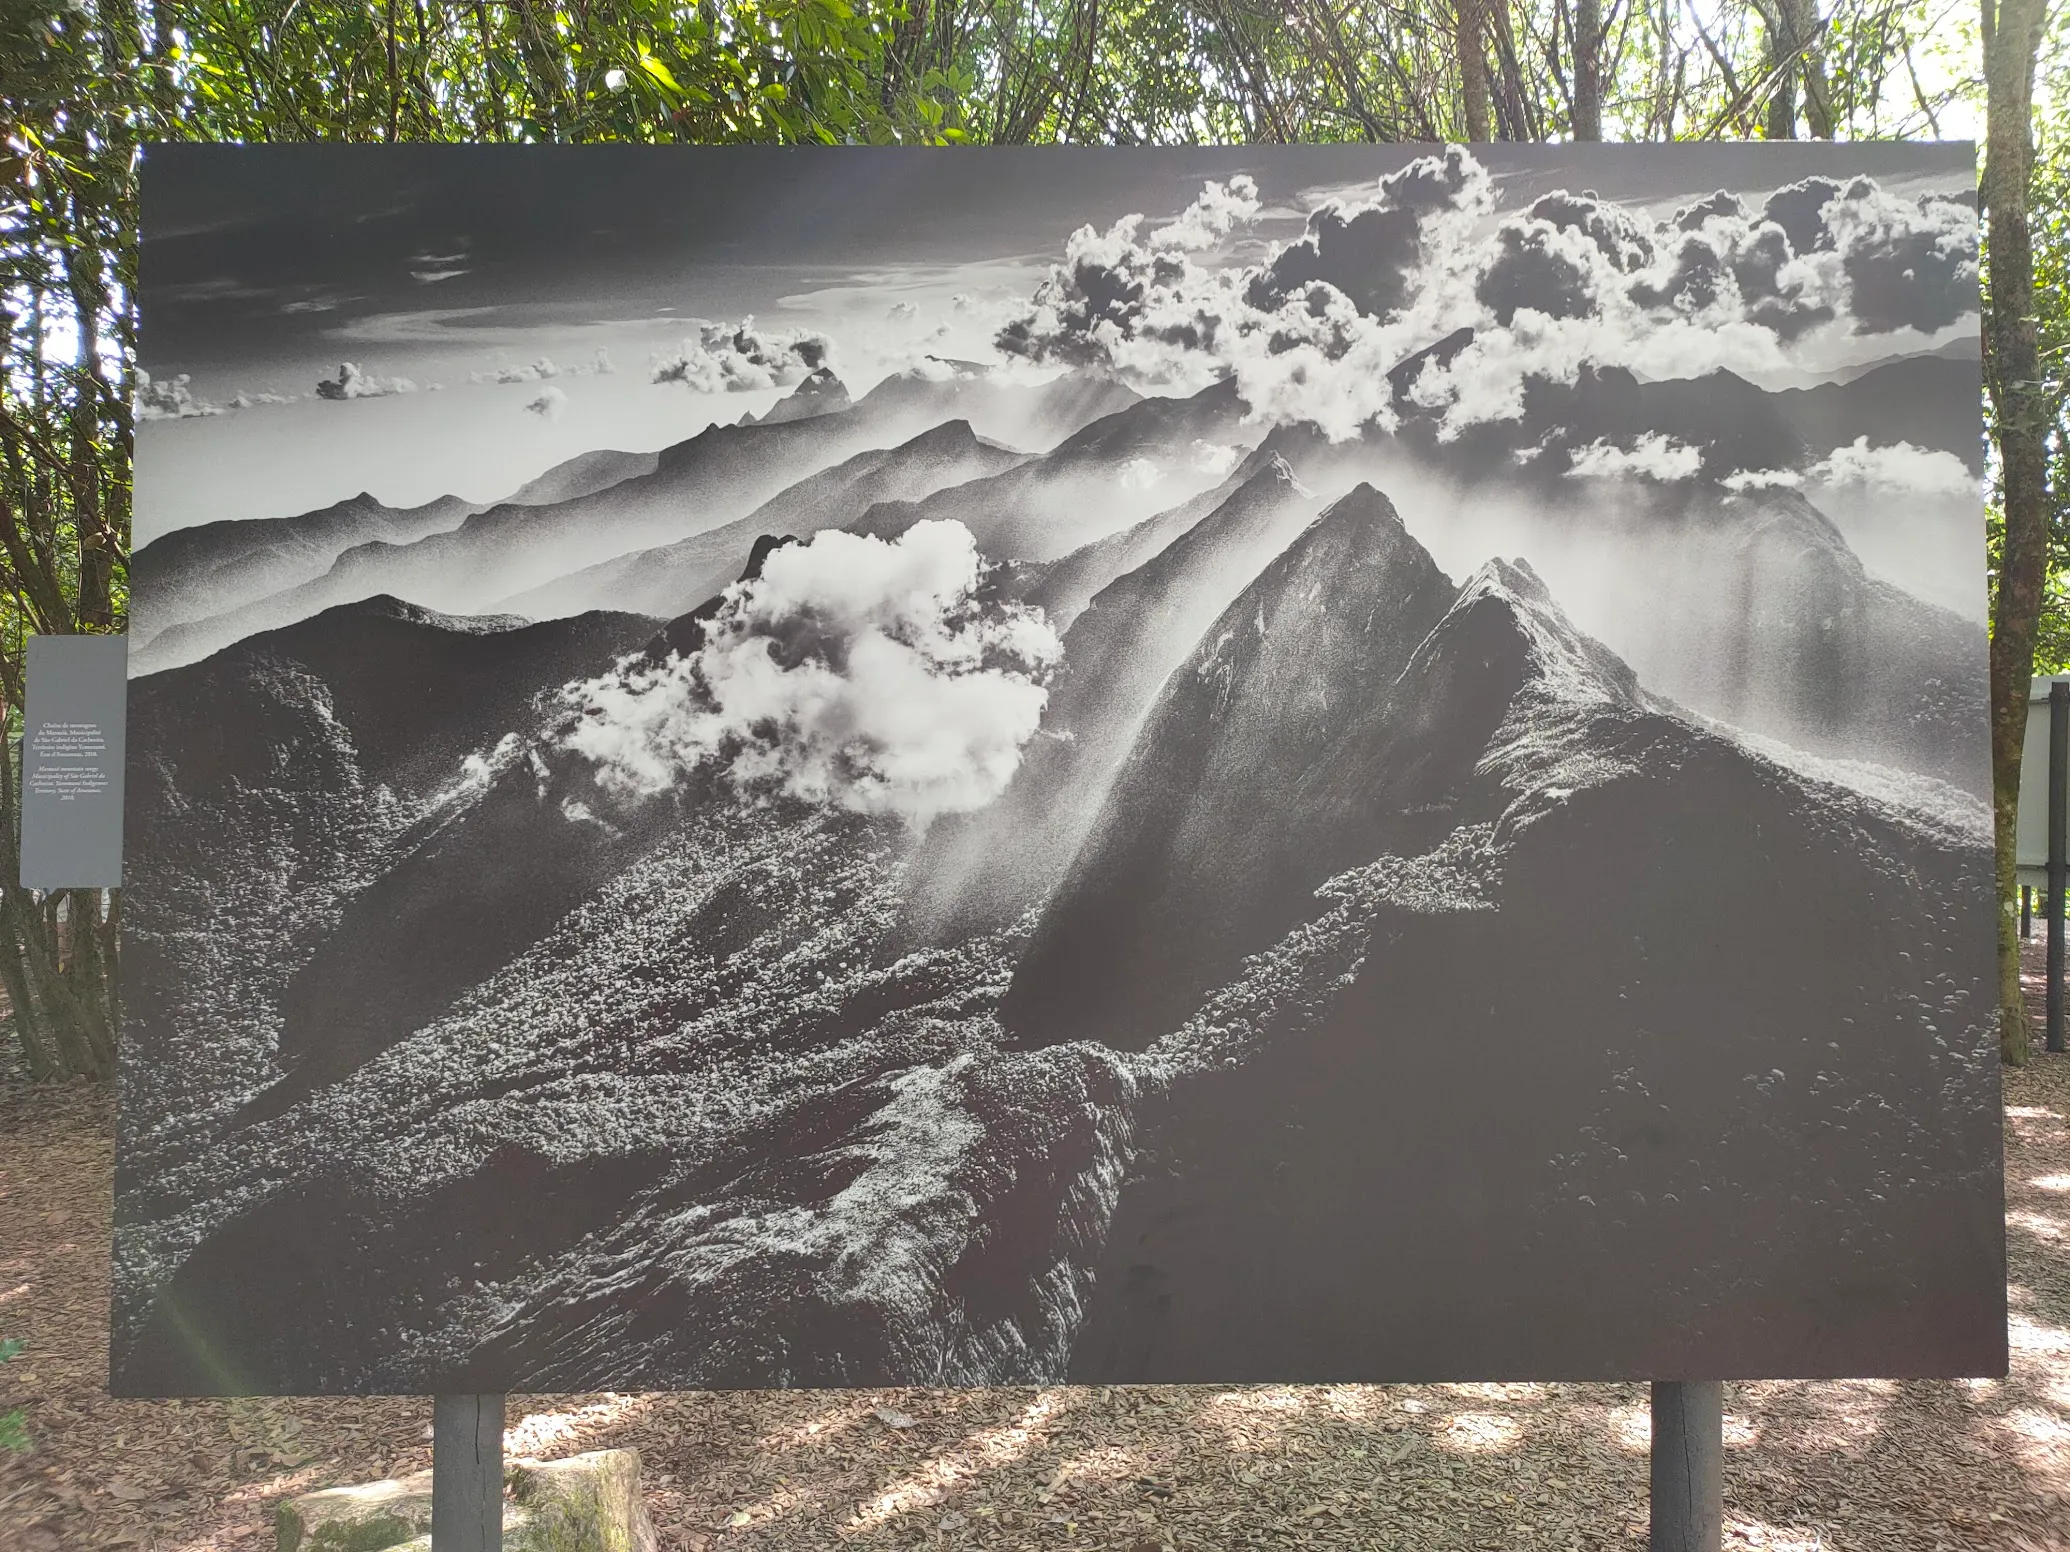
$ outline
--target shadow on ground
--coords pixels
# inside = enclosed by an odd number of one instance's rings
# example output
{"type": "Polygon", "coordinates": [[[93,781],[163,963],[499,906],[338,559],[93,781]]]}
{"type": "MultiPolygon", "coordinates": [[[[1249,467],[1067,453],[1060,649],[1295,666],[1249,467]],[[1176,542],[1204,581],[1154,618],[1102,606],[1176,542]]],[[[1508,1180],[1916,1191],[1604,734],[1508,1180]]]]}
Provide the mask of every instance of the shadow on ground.
{"type": "MultiPolygon", "coordinates": [[[[761,1552],[808,1548],[1064,1548],[1148,1552],[1169,1548],[1637,1549],[1644,1546],[1647,1416],[1643,1386],[1499,1384],[1390,1387],[1023,1389],[510,1398],[510,1451],[547,1456],[628,1443],[644,1453],[651,1508],[669,1552],[761,1552]]],[[[0,1546],[14,1552],[133,1547],[139,1552],[246,1552],[271,1545],[271,1506],[285,1494],[427,1467],[430,1403],[410,1397],[309,1401],[113,1401],[105,1393],[112,1102],[104,1090],[0,1085],[0,1331],[29,1345],[0,1371],[0,1412],[25,1407],[35,1449],[0,1461],[0,1546]]],[[[1727,1387],[1727,1547],[1775,1552],[2070,1552],[2070,1057],[2041,1057],[2006,1083],[2012,1373],[2005,1381],[1762,1383],[1727,1387]]]]}

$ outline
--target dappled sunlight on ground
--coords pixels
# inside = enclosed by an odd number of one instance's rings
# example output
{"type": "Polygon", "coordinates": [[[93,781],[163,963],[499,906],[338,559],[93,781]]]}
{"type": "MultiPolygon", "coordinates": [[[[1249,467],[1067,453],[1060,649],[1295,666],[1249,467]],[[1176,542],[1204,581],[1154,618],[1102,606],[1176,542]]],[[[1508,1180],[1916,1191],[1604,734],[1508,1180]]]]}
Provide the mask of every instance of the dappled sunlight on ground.
{"type": "Polygon", "coordinates": [[[1644,1455],[1649,1452],[1651,1435],[1650,1412],[1648,1404],[1640,1403],[1616,1407],[1609,1410],[1607,1420],[1610,1436],[1616,1447],[1628,1453],[1644,1455]]]}
{"type": "Polygon", "coordinates": [[[1826,1552],[1827,1545],[1821,1533],[1814,1531],[1809,1532],[1781,1527],[1727,1512],[1724,1536],[1728,1545],[1766,1552],[1826,1552]]]}
{"type": "Polygon", "coordinates": [[[597,1402],[562,1410],[535,1411],[520,1415],[506,1410],[505,1449],[512,1457],[556,1458],[591,1447],[587,1442],[635,1418],[651,1407],[651,1398],[609,1394],[597,1402]]]}
{"type": "MultiPolygon", "coordinates": [[[[1070,1393],[1052,1390],[1037,1396],[1009,1423],[973,1432],[959,1447],[937,1456],[860,1507],[842,1531],[867,1530],[940,1502],[946,1494],[966,1479],[1017,1462],[1050,1436],[1056,1415],[1068,1411],[1073,1403],[1070,1393]]],[[[1050,1493],[1072,1472],[1069,1462],[1051,1478],[1050,1493]]]]}
{"type": "Polygon", "coordinates": [[[1505,1451],[1513,1447],[1521,1436],[1523,1426],[1516,1417],[1508,1414],[1470,1412],[1457,1414],[1447,1420],[1436,1440],[1442,1447],[1462,1453],[1477,1454],[1505,1451]]]}
{"type": "Polygon", "coordinates": [[[2061,1242],[2070,1228],[2063,1217],[2029,1211],[2008,1213],[2007,1221],[2010,1228],[2053,1242],[2061,1242]]]}
{"type": "MultiPolygon", "coordinates": [[[[1386,1548],[1412,1552],[1640,1552],[1645,1540],[1649,1416],[1644,1385],[1454,1384],[1419,1386],[1144,1387],[509,1398],[506,1450],[549,1457],[615,1445],[638,1446],[663,1552],[791,1552],[904,1548],[1220,1552],[1249,1548],[1386,1548]]],[[[0,1463],[0,1547],[7,1552],[267,1552],[273,1508],[284,1494],[424,1469],[429,1463],[429,1401],[405,1398],[151,1402],[112,1401],[104,1392],[109,1163],[107,1097],[82,1089],[28,1097],[0,1090],[0,1327],[30,1348],[0,1371],[0,1408],[25,1405],[38,1449],[0,1463]]],[[[2009,1379],[1746,1383],[1726,1387],[1727,1546],[1738,1552],[2070,1552],[2070,1059],[2046,1058],[2008,1080],[2009,1379]]]]}

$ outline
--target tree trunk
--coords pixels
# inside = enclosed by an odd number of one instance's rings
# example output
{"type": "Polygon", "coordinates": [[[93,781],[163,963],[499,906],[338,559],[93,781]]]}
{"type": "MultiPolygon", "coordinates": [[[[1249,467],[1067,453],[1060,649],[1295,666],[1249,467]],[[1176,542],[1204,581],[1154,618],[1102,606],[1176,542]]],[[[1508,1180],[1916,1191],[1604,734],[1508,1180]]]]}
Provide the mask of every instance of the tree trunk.
{"type": "Polygon", "coordinates": [[[1490,94],[1486,49],[1486,7],[1490,0],[1457,0],[1457,44],[1461,82],[1463,116],[1468,141],[1484,143],[1491,139],[1490,94]]]}
{"type": "Polygon", "coordinates": [[[1601,46],[1603,33],[1601,0],[1576,0],[1573,21],[1573,138],[1579,142],[1596,142],[1602,139],[1602,103],[1601,46]]]}
{"type": "Polygon", "coordinates": [[[1816,20],[1815,0],[1768,0],[1764,9],[1769,35],[1768,69],[1772,78],[1764,135],[1771,140],[1796,139],[1798,123],[1798,84],[1803,73],[1801,56],[1810,44],[1816,20]]]}
{"type": "Polygon", "coordinates": [[[2046,407],[2041,393],[2028,198],[2033,161],[2032,92],[2045,0],[1984,0],[1983,13],[1987,94],[1987,142],[1981,194],[1988,217],[1989,300],[1984,321],[1984,353],[2001,465],[2004,540],[1993,610],[1990,656],[1995,830],[1997,854],[2000,1043],[2007,1064],[2024,1064],[2030,1041],[2020,989],[2015,842],[2019,785],[2035,639],[2046,581],[2049,529],[2046,481],[2046,407]]]}

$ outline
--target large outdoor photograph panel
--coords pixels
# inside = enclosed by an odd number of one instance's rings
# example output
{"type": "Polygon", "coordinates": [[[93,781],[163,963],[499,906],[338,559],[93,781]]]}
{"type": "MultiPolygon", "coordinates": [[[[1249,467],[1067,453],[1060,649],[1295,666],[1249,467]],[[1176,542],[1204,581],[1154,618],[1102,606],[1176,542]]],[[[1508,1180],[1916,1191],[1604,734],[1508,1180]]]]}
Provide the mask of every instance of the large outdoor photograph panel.
{"type": "Polygon", "coordinates": [[[155,148],[146,157],[127,794],[124,1022],[112,1384],[120,1394],[2003,1373],[2005,1334],[1986,693],[1977,233],[1969,146],[1294,148],[1169,151],[155,148]]]}

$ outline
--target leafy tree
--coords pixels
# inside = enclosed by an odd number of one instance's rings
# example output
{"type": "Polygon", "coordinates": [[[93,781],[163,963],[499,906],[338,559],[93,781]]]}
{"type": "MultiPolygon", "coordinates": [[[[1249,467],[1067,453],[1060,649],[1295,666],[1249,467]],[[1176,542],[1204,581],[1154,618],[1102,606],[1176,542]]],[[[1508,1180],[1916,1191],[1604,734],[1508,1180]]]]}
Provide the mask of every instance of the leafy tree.
{"type": "MultiPolygon", "coordinates": [[[[16,127],[6,140],[0,198],[0,320],[7,346],[0,382],[0,714],[10,738],[0,778],[0,977],[23,1061],[32,1077],[113,1075],[116,899],[102,890],[33,893],[18,887],[18,745],[27,635],[120,631],[125,624],[130,485],[136,115],[107,105],[105,92],[133,78],[118,28],[106,33],[81,4],[46,16],[11,8],[0,21],[1,116],[16,127]]],[[[127,25],[128,13],[111,9],[108,16],[127,25]]]]}

